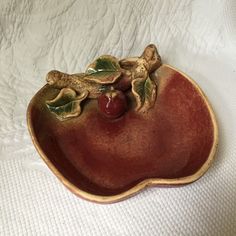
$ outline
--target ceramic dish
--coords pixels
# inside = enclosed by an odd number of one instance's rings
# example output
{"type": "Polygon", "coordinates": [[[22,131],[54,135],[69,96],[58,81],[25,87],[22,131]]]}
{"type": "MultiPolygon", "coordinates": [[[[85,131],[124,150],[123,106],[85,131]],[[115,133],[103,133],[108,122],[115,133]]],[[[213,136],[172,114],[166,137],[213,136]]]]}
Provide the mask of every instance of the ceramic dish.
{"type": "Polygon", "coordinates": [[[218,142],[218,129],[213,111],[206,97],[196,83],[187,76],[171,66],[163,64],[151,74],[151,78],[157,86],[155,102],[150,110],[144,113],[137,112],[134,107],[135,101],[130,91],[127,92],[128,102],[128,110],[116,119],[110,119],[102,115],[99,111],[96,99],[89,99],[83,102],[82,112],[79,116],[69,119],[61,120],[49,110],[45,103],[53,99],[60,93],[60,89],[56,88],[49,84],[45,85],[32,99],[29,105],[27,113],[28,126],[33,142],[41,157],[52,171],[67,188],[77,195],[88,200],[101,203],[112,203],[129,197],[148,186],[159,186],[182,185],[190,183],[200,178],[207,170],[212,162],[218,142]]]}

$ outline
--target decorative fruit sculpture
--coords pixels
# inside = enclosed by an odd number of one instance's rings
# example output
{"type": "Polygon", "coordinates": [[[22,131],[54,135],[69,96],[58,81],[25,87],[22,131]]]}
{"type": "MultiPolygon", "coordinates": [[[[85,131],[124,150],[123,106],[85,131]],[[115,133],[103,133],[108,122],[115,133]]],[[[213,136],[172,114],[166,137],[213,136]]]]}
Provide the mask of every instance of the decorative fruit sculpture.
{"type": "Polygon", "coordinates": [[[85,99],[99,99],[98,103],[101,111],[106,117],[115,118],[123,114],[126,108],[125,95],[120,92],[131,93],[136,104],[135,109],[137,112],[146,113],[149,109],[153,107],[156,99],[157,86],[156,84],[149,75],[161,66],[161,58],[155,45],[151,44],[145,48],[143,54],[139,57],[125,58],[119,61],[115,56],[105,55],[101,56],[88,66],[85,73],[67,74],[56,70],[50,71],[47,75],[46,80],[49,86],[60,91],[53,99],[46,101],[46,105],[50,111],[56,115],[58,119],[62,121],[65,120],[80,116],[82,111],[81,107],[85,99]],[[104,92],[109,91],[106,96],[104,92]],[[111,90],[119,90],[117,92],[111,90]]]}
{"type": "Polygon", "coordinates": [[[126,111],[127,107],[127,102],[125,94],[121,91],[112,89],[112,90],[107,91],[102,94],[98,97],[98,106],[101,113],[105,116],[109,118],[116,118],[120,116],[126,111]]]}

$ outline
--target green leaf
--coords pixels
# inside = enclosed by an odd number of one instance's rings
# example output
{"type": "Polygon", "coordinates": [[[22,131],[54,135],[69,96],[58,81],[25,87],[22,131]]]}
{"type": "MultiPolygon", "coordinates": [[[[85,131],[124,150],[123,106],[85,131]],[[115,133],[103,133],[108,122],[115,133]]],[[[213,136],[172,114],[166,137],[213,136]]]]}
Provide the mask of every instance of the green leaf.
{"type": "Polygon", "coordinates": [[[60,120],[63,120],[78,116],[79,116],[81,112],[81,108],[80,103],[87,97],[88,93],[87,91],[84,92],[79,95],[77,95],[75,91],[69,88],[63,88],[57,96],[56,98],[50,101],[46,101],[46,105],[50,111],[56,115],[60,120]]]}
{"type": "Polygon", "coordinates": [[[86,71],[86,75],[85,78],[89,80],[93,81],[97,83],[104,84],[111,84],[113,83],[120,77],[121,73],[121,69],[118,61],[115,57],[107,55],[104,55],[95,60],[96,61],[89,65],[86,71]]]}
{"type": "Polygon", "coordinates": [[[146,111],[154,105],[156,98],[156,85],[154,81],[153,81],[148,77],[147,79],[139,78],[136,79],[132,81],[132,91],[135,97],[136,101],[136,110],[141,110],[144,112],[146,111]]]}

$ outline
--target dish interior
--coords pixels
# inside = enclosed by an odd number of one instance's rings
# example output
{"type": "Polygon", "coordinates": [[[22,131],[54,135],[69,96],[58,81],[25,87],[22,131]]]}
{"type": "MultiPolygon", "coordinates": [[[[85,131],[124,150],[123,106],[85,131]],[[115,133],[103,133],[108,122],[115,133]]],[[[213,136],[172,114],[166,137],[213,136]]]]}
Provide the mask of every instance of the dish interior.
{"type": "Polygon", "coordinates": [[[28,114],[32,133],[40,151],[49,166],[54,166],[62,176],[79,189],[92,194],[107,196],[119,194],[133,187],[143,180],[150,178],[175,179],[192,175],[197,172],[208,159],[214,140],[214,133],[213,122],[205,99],[194,84],[180,73],[167,66],[163,65],[153,76],[158,85],[157,98],[155,105],[147,114],[139,114],[132,109],[133,100],[129,97],[130,110],[121,117],[115,120],[105,118],[99,113],[96,99],[83,103],[83,112],[79,117],[66,121],[60,121],[53,114],[49,112],[45,104],[45,100],[49,100],[56,96],[59,91],[47,85],[38,92],[31,102],[28,114]]]}

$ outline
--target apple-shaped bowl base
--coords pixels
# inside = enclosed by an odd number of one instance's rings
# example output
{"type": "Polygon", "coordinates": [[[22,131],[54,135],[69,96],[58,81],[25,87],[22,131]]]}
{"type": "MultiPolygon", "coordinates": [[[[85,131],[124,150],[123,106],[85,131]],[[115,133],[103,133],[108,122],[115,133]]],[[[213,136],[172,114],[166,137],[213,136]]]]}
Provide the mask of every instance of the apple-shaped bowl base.
{"type": "Polygon", "coordinates": [[[160,185],[159,186],[181,185],[193,182],[199,178],[207,171],[214,157],[218,141],[218,131],[214,113],[205,96],[198,86],[187,76],[168,65],[162,65],[152,76],[156,81],[158,89],[155,105],[146,113],[138,113],[132,107],[133,99],[129,100],[131,107],[125,114],[116,119],[107,119],[98,112],[97,100],[89,100],[83,103],[83,112],[79,117],[64,121],[59,120],[46,108],[45,101],[51,99],[57,95],[59,91],[48,85],[44,86],[33,98],[29,105],[27,113],[28,126],[33,142],[39,153],[48,166],[64,185],[77,195],[91,201],[103,203],[115,202],[129,197],[148,186],[160,185]]]}

